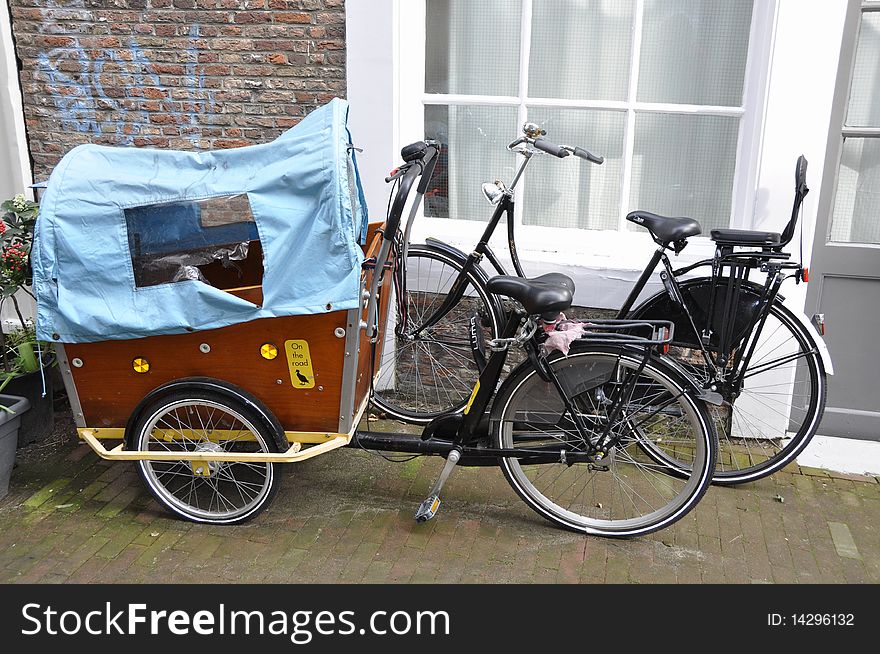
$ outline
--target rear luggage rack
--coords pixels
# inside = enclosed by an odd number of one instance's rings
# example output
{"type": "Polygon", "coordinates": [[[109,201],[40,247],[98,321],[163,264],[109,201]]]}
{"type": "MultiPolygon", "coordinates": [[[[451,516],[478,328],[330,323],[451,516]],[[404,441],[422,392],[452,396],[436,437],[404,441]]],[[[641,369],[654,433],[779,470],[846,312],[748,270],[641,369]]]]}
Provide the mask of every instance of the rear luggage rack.
{"type": "Polygon", "coordinates": [[[629,345],[645,347],[656,346],[668,346],[673,339],[674,327],[672,321],[660,320],[598,319],[583,321],[586,332],[577,340],[596,345],[629,345]]]}

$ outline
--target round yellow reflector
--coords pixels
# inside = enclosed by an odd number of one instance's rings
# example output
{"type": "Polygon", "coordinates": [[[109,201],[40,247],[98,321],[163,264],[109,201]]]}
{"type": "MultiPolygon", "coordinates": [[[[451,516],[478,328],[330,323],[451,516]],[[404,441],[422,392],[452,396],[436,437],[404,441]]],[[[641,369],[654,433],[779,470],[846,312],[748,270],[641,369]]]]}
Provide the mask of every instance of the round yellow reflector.
{"type": "Polygon", "coordinates": [[[261,346],[260,351],[261,356],[267,360],[271,360],[275,359],[278,355],[278,351],[276,346],[270,343],[266,343],[261,346]]]}
{"type": "Polygon", "coordinates": [[[134,359],[132,363],[134,371],[137,373],[147,373],[150,369],[150,363],[144,358],[139,357],[134,359]]]}

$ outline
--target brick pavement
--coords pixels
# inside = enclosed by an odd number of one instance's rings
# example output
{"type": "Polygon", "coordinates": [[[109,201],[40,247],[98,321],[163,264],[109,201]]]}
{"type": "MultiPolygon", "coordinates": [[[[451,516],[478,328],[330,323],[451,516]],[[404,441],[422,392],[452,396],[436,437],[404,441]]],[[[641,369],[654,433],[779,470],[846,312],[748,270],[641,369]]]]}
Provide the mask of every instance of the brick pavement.
{"type": "Polygon", "coordinates": [[[362,451],[348,449],[282,468],[282,489],[270,508],[249,524],[233,527],[207,527],[174,520],[151,499],[131,464],[104,462],[75,441],[72,425],[62,413],[54,444],[22,450],[8,496],[0,502],[0,582],[188,582],[393,582],[558,582],[879,583],[880,579],[880,486],[875,479],[800,468],[739,488],[711,488],[695,511],[670,528],[639,540],[613,541],[561,531],[536,515],[518,499],[497,468],[457,469],[445,488],[443,505],[435,521],[419,526],[411,518],[443,461],[434,457],[396,464],[362,451]]]}

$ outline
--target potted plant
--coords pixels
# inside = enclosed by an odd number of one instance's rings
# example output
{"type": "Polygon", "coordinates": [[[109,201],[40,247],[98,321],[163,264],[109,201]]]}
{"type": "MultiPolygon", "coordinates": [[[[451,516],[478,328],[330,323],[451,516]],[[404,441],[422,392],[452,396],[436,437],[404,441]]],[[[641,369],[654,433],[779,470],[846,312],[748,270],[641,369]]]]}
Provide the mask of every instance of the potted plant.
{"type": "Polygon", "coordinates": [[[0,394],[0,500],[7,494],[10,479],[14,463],[18,439],[18,434],[22,417],[28,414],[29,403],[26,398],[0,394]]]}
{"type": "Polygon", "coordinates": [[[21,292],[33,298],[30,288],[31,277],[29,262],[38,207],[37,203],[27,200],[22,194],[0,204],[2,216],[0,223],[0,308],[11,302],[20,325],[8,334],[0,332],[0,392],[27,398],[31,408],[22,418],[17,444],[22,445],[45,438],[51,434],[54,424],[54,413],[51,381],[46,379],[41,368],[52,363],[52,351],[50,345],[37,342],[34,323],[23,315],[17,294],[21,292]]]}

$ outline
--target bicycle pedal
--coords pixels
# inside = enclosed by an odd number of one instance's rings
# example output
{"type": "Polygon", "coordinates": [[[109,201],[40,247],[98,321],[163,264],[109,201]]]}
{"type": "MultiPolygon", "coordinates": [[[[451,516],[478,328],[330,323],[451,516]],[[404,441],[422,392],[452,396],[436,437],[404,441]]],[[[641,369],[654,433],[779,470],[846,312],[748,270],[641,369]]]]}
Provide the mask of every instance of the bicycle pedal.
{"type": "Polygon", "coordinates": [[[415,515],[416,521],[420,523],[426,522],[434,517],[440,505],[440,500],[439,496],[442,488],[453,469],[461,457],[461,451],[458,449],[452,449],[447,456],[445,464],[437,480],[431,489],[427,498],[420,505],[415,515]]]}
{"type": "Polygon", "coordinates": [[[441,501],[438,495],[434,494],[423,501],[416,512],[415,517],[417,523],[423,523],[435,517],[441,503],[441,501]]]}

